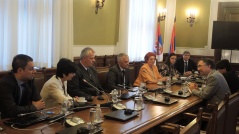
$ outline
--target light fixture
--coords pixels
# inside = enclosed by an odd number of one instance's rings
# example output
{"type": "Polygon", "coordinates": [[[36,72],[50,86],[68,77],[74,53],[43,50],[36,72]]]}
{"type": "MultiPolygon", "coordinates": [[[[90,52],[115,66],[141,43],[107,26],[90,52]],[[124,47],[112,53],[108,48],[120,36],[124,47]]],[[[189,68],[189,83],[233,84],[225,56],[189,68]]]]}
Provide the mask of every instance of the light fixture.
{"type": "Polygon", "coordinates": [[[102,9],[104,5],[105,0],[96,0],[96,6],[95,13],[97,14],[98,13],[98,9],[102,9]]]}
{"type": "Polygon", "coordinates": [[[158,22],[163,21],[165,20],[166,16],[166,9],[159,9],[158,22]]]}
{"type": "Polygon", "coordinates": [[[190,8],[187,12],[187,21],[190,25],[192,27],[195,21],[195,17],[196,17],[197,10],[191,9],[190,8]]]}

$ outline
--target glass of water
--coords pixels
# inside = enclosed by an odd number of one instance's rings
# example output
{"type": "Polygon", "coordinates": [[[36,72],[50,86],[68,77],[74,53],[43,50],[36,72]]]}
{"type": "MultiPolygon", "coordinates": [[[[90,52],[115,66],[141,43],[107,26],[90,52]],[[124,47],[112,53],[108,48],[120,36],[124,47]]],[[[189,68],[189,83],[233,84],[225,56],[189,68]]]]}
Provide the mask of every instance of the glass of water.
{"type": "Polygon", "coordinates": [[[95,124],[96,114],[96,109],[95,108],[91,108],[90,111],[90,121],[91,125],[94,125],[95,124]]]}

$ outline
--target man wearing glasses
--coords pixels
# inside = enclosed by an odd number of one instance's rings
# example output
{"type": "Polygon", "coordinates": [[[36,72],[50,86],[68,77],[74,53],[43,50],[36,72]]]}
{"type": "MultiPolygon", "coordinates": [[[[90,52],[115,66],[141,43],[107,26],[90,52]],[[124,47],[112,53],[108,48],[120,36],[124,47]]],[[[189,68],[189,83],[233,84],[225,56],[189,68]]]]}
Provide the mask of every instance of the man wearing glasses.
{"type": "Polygon", "coordinates": [[[216,102],[220,103],[223,99],[225,95],[225,93],[231,93],[228,85],[225,79],[222,74],[218,71],[215,70],[215,66],[214,62],[210,59],[201,59],[198,63],[198,67],[197,65],[198,71],[199,71],[201,76],[205,76],[206,78],[206,86],[200,89],[201,88],[198,88],[197,84],[193,83],[191,83],[190,82],[189,87],[193,94],[205,100],[206,100],[207,103],[215,104],[216,102]]]}

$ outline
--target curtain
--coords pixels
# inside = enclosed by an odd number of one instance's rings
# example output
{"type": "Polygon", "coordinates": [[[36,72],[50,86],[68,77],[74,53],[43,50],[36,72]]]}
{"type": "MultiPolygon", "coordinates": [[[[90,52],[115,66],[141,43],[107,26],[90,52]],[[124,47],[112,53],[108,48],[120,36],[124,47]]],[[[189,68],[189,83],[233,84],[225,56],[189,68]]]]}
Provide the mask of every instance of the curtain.
{"type": "Polygon", "coordinates": [[[70,57],[71,48],[65,49],[67,45],[71,47],[73,38],[72,33],[73,18],[72,20],[73,10],[73,0],[11,0],[0,0],[0,53],[0,70],[7,70],[11,69],[11,63],[14,56],[18,54],[26,54],[32,57],[36,67],[51,67],[56,66],[56,64],[61,57],[70,57]]]}
{"type": "Polygon", "coordinates": [[[144,60],[144,57],[147,52],[153,52],[153,50],[155,42],[156,22],[157,4],[157,0],[129,0],[129,6],[128,27],[128,43],[127,41],[128,47],[128,54],[131,62],[132,61],[140,61],[144,60]]]}
{"type": "Polygon", "coordinates": [[[238,60],[239,55],[239,51],[237,50],[222,50],[222,55],[221,59],[227,59],[232,63],[239,63],[239,58],[238,60]]]}

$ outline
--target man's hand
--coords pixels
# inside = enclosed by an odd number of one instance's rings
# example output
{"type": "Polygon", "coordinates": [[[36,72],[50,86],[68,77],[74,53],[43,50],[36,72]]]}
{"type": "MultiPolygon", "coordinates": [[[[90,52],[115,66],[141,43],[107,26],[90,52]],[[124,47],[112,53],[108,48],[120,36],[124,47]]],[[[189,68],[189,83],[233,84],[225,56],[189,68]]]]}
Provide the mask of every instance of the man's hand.
{"type": "Polygon", "coordinates": [[[197,89],[198,87],[198,85],[194,83],[189,83],[189,86],[190,90],[197,89]]]}
{"type": "Polygon", "coordinates": [[[40,101],[32,101],[32,104],[38,109],[36,110],[40,110],[44,108],[45,108],[45,102],[42,100],[38,100],[40,101]]]}
{"type": "Polygon", "coordinates": [[[191,75],[193,73],[190,71],[188,71],[184,73],[184,76],[188,76],[187,77],[191,75]]]}

